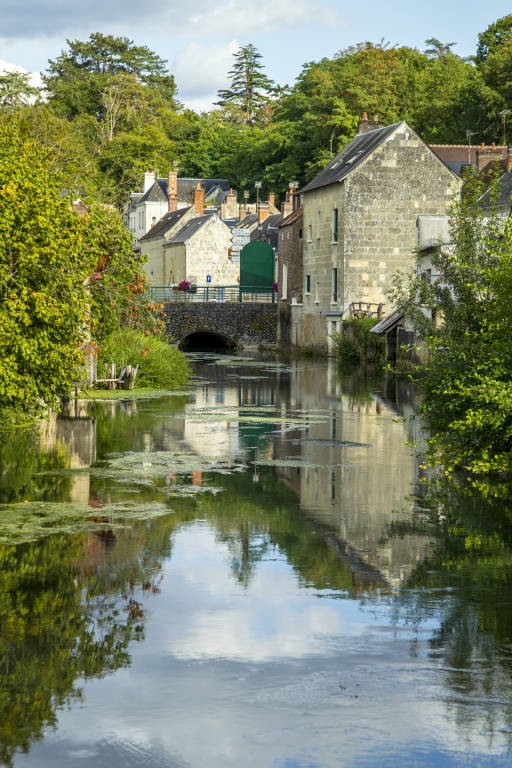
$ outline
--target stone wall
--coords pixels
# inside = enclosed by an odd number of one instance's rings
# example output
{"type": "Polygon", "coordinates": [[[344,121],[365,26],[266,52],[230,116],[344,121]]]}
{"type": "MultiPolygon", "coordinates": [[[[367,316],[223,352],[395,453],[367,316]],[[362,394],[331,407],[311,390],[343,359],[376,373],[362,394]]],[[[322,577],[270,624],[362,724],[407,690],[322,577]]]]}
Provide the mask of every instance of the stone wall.
{"type": "Polygon", "coordinates": [[[339,311],[341,317],[349,317],[351,302],[383,304],[385,314],[392,310],[389,294],[395,274],[412,274],[415,270],[417,237],[416,224],[418,215],[445,216],[459,189],[459,181],[406,123],[400,123],[394,132],[340,183],[336,183],[304,194],[304,277],[310,274],[310,292],[304,292],[302,334],[302,345],[325,350],[328,345],[329,315],[339,311]],[[334,208],[339,212],[338,240],[334,242],[332,221],[334,208]],[[338,295],[336,301],[332,292],[333,267],[338,271],[338,295]]]}
{"type": "Polygon", "coordinates": [[[166,304],[164,310],[166,317],[166,332],[170,341],[179,345],[192,333],[205,332],[216,334],[233,343],[239,348],[275,344],[277,336],[277,303],[235,303],[231,302],[221,303],[180,303],[174,304],[166,304]]]}

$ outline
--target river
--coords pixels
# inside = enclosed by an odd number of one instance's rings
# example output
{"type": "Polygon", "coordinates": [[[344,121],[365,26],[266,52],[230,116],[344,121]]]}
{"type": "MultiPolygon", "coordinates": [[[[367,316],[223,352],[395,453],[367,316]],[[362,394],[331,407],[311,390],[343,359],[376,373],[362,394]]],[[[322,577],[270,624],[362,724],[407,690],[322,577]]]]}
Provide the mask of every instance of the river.
{"type": "Polygon", "coordinates": [[[342,375],[333,362],[206,355],[191,355],[195,375],[189,391],[118,400],[76,401],[62,417],[5,435],[0,448],[0,763],[15,768],[411,768],[505,767],[512,762],[512,520],[510,497],[493,498],[428,475],[416,453],[424,437],[410,385],[353,373],[342,375]]]}

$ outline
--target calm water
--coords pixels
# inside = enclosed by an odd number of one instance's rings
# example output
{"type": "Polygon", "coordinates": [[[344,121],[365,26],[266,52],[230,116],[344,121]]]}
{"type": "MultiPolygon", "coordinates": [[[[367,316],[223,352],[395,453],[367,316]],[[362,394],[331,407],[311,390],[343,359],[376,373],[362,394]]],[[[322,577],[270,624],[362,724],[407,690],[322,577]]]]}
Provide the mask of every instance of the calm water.
{"type": "Polygon", "coordinates": [[[209,356],[196,359],[192,391],[132,402],[82,402],[40,429],[6,435],[0,447],[0,763],[19,768],[322,768],[499,767],[512,765],[512,506],[509,500],[468,494],[463,488],[426,480],[410,443],[423,438],[408,387],[339,374],[333,365],[209,356]]]}

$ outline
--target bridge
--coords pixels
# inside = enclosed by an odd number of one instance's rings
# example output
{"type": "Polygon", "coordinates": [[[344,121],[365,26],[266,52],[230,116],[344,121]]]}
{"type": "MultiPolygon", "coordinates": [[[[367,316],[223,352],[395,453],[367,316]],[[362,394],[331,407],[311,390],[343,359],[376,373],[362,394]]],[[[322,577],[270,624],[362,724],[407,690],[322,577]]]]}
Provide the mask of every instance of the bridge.
{"type": "Polygon", "coordinates": [[[152,301],[163,305],[168,339],[184,350],[203,349],[236,349],[275,344],[277,340],[277,293],[273,288],[254,286],[192,286],[187,290],[178,289],[167,286],[152,286],[147,292],[152,301]]]}

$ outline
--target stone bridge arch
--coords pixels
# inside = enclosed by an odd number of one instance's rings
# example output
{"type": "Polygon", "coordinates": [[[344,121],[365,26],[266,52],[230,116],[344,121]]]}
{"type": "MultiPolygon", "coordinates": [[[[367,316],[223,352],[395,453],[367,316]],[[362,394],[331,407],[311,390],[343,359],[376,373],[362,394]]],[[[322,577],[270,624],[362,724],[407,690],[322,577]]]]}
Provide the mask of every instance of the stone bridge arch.
{"type": "Polygon", "coordinates": [[[186,346],[188,340],[198,340],[195,334],[201,334],[204,341],[209,337],[220,342],[227,348],[241,348],[277,344],[277,303],[263,302],[246,303],[242,302],[191,302],[169,302],[164,305],[166,332],[169,341],[181,347],[186,346]]]}

